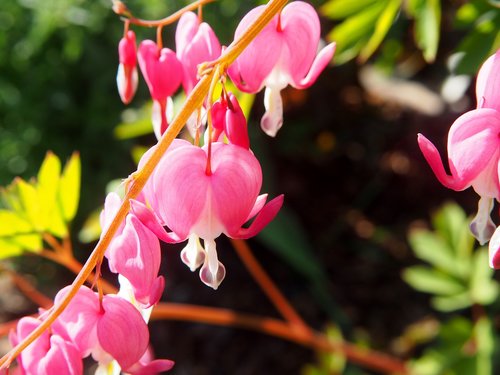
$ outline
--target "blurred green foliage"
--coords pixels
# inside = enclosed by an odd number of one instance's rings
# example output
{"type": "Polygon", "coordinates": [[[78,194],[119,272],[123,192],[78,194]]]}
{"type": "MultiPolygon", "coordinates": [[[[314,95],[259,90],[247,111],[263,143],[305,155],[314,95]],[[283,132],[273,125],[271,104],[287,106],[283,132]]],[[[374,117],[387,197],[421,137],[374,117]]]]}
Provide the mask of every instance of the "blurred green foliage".
{"type": "Polygon", "coordinates": [[[340,0],[329,0],[320,9],[322,14],[334,21],[334,26],[328,35],[329,40],[337,42],[336,62],[341,64],[355,58],[364,63],[378,51],[377,59],[391,65],[399,60],[403,60],[413,53],[412,49],[418,48],[427,63],[432,63],[438,54],[441,32],[460,32],[463,37],[454,48],[457,58],[452,69],[454,74],[475,74],[482,62],[500,46],[500,9],[497,1],[475,0],[459,4],[444,2],[440,0],[362,0],[358,1],[340,0]],[[448,23],[446,18],[453,18],[453,24],[448,23]],[[409,38],[413,39],[413,44],[407,42],[409,38]]]}

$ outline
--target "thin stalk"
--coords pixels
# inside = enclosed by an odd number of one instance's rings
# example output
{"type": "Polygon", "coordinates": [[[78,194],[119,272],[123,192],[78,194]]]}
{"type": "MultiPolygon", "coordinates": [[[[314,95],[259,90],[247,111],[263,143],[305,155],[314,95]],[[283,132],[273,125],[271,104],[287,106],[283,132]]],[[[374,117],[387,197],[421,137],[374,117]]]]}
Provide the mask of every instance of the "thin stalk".
{"type": "Polygon", "coordinates": [[[284,296],[256,259],[247,243],[243,240],[231,239],[231,242],[238,255],[254,279],[285,320],[287,320],[294,329],[300,329],[306,331],[310,331],[310,329],[293,307],[284,296]]]}
{"type": "Polygon", "coordinates": [[[341,352],[350,362],[381,373],[386,373],[406,375],[410,374],[409,370],[404,362],[398,359],[376,351],[364,348],[360,348],[350,343],[344,342],[332,342],[322,333],[310,330],[308,331],[293,329],[293,325],[276,319],[240,313],[228,309],[196,306],[186,304],[166,303],[160,303],[154,309],[151,316],[151,320],[159,320],[163,319],[196,322],[221,326],[238,327],[247,329],[283,339],[315,350],[329,352],[341,352]]]}

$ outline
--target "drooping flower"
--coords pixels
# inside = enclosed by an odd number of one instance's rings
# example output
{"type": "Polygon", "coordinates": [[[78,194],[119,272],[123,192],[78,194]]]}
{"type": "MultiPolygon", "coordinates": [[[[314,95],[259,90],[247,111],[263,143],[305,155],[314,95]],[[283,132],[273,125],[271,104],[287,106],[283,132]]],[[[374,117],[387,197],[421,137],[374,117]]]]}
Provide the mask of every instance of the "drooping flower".
{"type": "Polygon", "coordinates": [[[219,40],[210,26],[205,22],[201,22],[196,14],[192,12],[185,12],[178,22],[175,37],[177,56],[182,65],[184,73],[182,82],[185,92],[189,94],[198,81],[198,65],[204,62],[212,61],[218,58],[221,53],[221,46],[219,40]]]}
{"type": "Polygon", "coordinates": [[[267,194],[258,196],[262,182],[262,173],[259,163],[251,151],[239,146],[217,142],[212,144],[210,168],[207,168],[207,147],[199,148],[186,141],[176,140],[173,149],[165,154],[152,175],[151,184],[146,190],[144,195],[154,214],[147,210],[141,205],[132,204],[132,211],[156,234],[165,242],[178,242],[188,239],[188,243],[181,254],[181,258],[193,271],[201,265],[200,277],[203,282],[215,289],[219,286],[225,275],[225,267],[218,261],[215,240],[222,233],[232,238],[248,238],[257,234],[272,220],[279,210],[283,201],[283,196],[279,196],[266,204],[267,194]],[[249,227],[244,229],[243,225],[255,216],[249,227]],[[166,233],[161,226],[168,226],[172,232],[166,233]],[[203,241],[203,247],[199,241],[200,237],[203,241]]]}
{"type": "Polygon", "coordinates": [[[128,30],[124,37],[120,40],[118,49],[119,53],[119,66],[116,79],[119,93],[121,99],[124,104],[128,104],[133,98],[137,89],[138,84],[137,61],[136,39],[135,34],[132,30],[128,30]]]}
{"type": "MultiPolygon", "coordinates": [[[[59,329],[65,331],[65,335],[75,344],[82,358],[91,354],[96,361],[105,366],[115,360],[124,372],[134,374],[156,373],[169,370],[173,365],[173,361],[163,360],[145,361],[143,357],[148,354],[149,332],[145,321],[137,309],[129,302],[115,295],[105,295],[100,302],[98,294],[83,286],[77,293],[68,306],[58,318],[55,325],[59,329]]],[[[55,296],[55,305],[66,295],[70,287],[66,287],[55,296]]]]}
{"type": "Polygon", "coordinates": [[[148,87],[153,100],[152,117],[153,126],[157,137],[160,138],[168,126],[169,121],[172,116],[173,106],[171,97],[180,85],[183,75],[183,69],[181,64],[177,58],[175,52],[167,48],[159,49],[156,43],[150,40],[143,40],[139,46],[138,53],[138,59],[140,68],[148,87]]]}
{"type": "Polygon", "coordinates": [[[448,188],[458,191],[463,190],[471,186],[480,197],[477,214],[471,224],[471,231],[481,244],[486,243],[492,236],[496,226],[491,219],[490,214],[494,205],[494,200],[500,201],[499,163],[500,159],[500,97],[497,92],[500,87],[500,49],[484,63],[478,74],[476,89],[478,103],[477,108],[462,115],[451,126],[448,136],[448,156],[450,175],[446,172],[437,149],[427,138],[420,134],[418,136],[419,147],[440,182],[448,188]]]}
{"type": "Polygon", "coordinates": [[[245,117],[236,97],[231,93],[227,93],[227,99],[225,94],[217,101],[213,105],[211,109],[212,121],[214,128],[212,139],[216,142],[220,137],[223,133],[227,136],[229,143],[234,144],[249,149],[250,143],[248,135],[247,122],[245,117]]]}
{"type": "MultiPolygon", "coordinates": [[[[22,374],[29,375],[46,375],[59,374],[78,375],[83,374],[83,363],[78,349],[76,345],[62,336],[56,327],[44,332],[29,346],[21,353],[17,360],[22,374]]],[[[42,320],[32,317],[22,317],[18,323],[16,330],[11,332],[9,336],[10,343],[14,346],[25,338],[41,324],[42,320]]]]}
{"type": "MultiPolygon", "coordinates": [[[[252,93],[256,93],[266,86],[265,97],[265,104],[266,112],[261,121],[261,126],[265,133],[274,137],[282,125],[283,109],[280,91],[288,85],[300,89],[306,88],[313,84],[321,72],[333,58],[335,47],[334,43],[327,45],[317,54],[320,37],[320,25],[319,18],[315,10],[310,4],[300,1],[296,1],[288,4],[262,31],[250,44],[229,68],[228,73],[231,79],[241,91],[252,93]]],[[[241,21],[235,32],[235,39],[239,37],[248,27],[264,10],[264,6],[260,6],[250,11],[241,21]]]]}
{"type": "MultiPolygon", "coordinates": [[[[121,225],[110,244],[105,254],[111,271],[118,274],[127,279],[132,290],[134,299],[138,302],[141,308],[147,308],[157,303],[163,291],[165,282],[163,276],[158,276],[161,260],[160,244],[157,237],[132,213],[126,216],[125,224],[121,225]]],[[[106,197],[104,209],[101,214],[101,224],[104,232],[121,205],[121,201],[116,193],[111,193],[106,197]]]]}

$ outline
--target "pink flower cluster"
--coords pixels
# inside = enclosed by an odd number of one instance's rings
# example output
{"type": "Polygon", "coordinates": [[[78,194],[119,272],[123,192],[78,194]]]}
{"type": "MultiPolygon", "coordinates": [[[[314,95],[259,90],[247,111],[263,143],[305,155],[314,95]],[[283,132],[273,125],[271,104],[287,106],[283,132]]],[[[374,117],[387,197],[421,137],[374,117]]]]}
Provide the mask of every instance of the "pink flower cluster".
{"type": "Polygon", "coordinates": [[[500,228],[496,226],[490,216],[495,200],[500,203],[500,97],[499,93],[500,85],[500,50],[486,60],[479,71],[476,85],[477,107],[461,116],[452,124],[448,136],[448,158],[451,175],[446,172],[437,149],[424,135],[418,134],[418,141],[420,148],[439,181],[448,188],[460,191],[472,186],[479,196],[478,212],[470,226],[472,233],[482,245],[489,241],[490,259],[490,266],[494,268],[500,268],[500,228]]]}
{"type": "MultiPolygon", "coordinates": [[[[90,356],[99,363],[99,367],[103,373],[116,369],[113,373],[119,373],[120,369],[129,374],[144,375],[167,371],[173,367],[173,362],[169,360],[152,360],[151,352],[149,348],[149,335],[147,324],[138,310],[130,302],[116,295],[106,295],[100,300],[99,295],[86,287],[82,287],[66,309],[58,318],[49,331],[44,332],[35,342],[22,352],[18,360],[20,372],[28,375],[83,374],[83,358],[90,356]]],[[[10,341],[14,345],[27,336],[43,322],[44,312],[38,318],[25,317],[20,320],[16,330],[10,334],[10,341]]],[[[55,297],[56,305],[64,296],[70,287],[65,287],[55,297]]]]}
{"type": "MultiPolygon", "coordinates": [[[[264,29],[228,69],[228,75],[240,90],[249,93],[256,93],[266,86],[265,103],[266,111],[261,122],[262,129],[270,136],[275,136],[283,121],[283,108],[280,91],[289,85],[299,89],[307,88],[314,83],[321,72],[332,59],[335,49],[335,43],[327,45],[317,54],[320,38],[320,25],[319,18],[315,10],[310,4],[300,1],[295,1],[286,6],[264,29]]],[[[179,19],[175,37],[177,53],[168,48],[159,48],[155,41],[145,40],[141,42],[136,53],[135,35],[132,30],[127,30],[119,45],[120,63],[117,76],[118,91],[125,105],[131,101],[137,87],[137,60],[153,100],[153,110],[152,117],[155,134],[159,138],[167,128],[173,114],[171,97],[182,83],[185,93],[189,94],[198,81],[198,67],[201,63],[215,60],[220,56],[222,48],[218,38],[208,24],[200,21],[194,13],[188,11],[179,19]]],[[[259,6],[248,13],[241,21],[235,32],[236,40],[264,10],[264,6],[259,6]]]]}
{"type": "MultiPolygon", "coordinates": [[[[159,274],[161,259],[160,240],[169,243],[187,242],[180,255],[183,262],[193,271],[199,268],[200,281],[214,289],[218,289],[226,274],[226,269],[219,259],[215,240],[222,234],[234,239],[246,239],[256,235],[276,216],[283,203],[283,194],[267,202],[267,194],[260,194],[263,176],[260,164],[251,150],[246,118],[234,94],[227,91],[223,85],[221,96],[210,108],[205,108],[211,119],[211,133],[201,137],[194,137],[194,144],[185,140],[175,139],[156,167],[138,198],[130,202],[130,212],[115,234],[105,254],[111,271],[119,275],[120,289],[117,295],[100,296],[89,288],[82,287],[57,322],[19,357],[20,370],[27,374],[82,374],[82,358],[93,356],[104,373],[123,371],[130,374],[151,374],[170,369],[174,363],[167,360],[152,360],[148,346],[149,338],[147,324],[151,311],[161,298],[165,285],[165,278],[159,274]]],[[[228,70],[228,75],[242,91],[256,93],[266,86],[266,111],[261,124],[267,134],[275,136],[282,123],[282,108],[280,91],[289,84],[297,88],[305,88],[311,85],[333,57],[334,45],[328,45],[317,54],[320,35],[319,18],[312,6],[299,0],[288,5],[270,23],[228,70]]],[[[123,102],[127,104],[132,100],[138,85],[137,63],[153,100],[152,123],[158,139],[166,131],[172,116],[172,95],[181,86],[188,95],[198,82],[198,68],[200,64],[215,60],[220,56],[222,48],[213,30],[192,12],[187,12],[179,20],[175,37],[177,52],[161,47],[161,41],[143,40],[136,49],[135,35],[127,22],[125,33],[119,44],[118,91],[123,102]]],[[[106,198],[100,221],[104,233],[123,204],[118,194],[110,193],[106,198]]],[[[15,344],[27,336],[44,320],[43,311],[38,318],[22,318],[10,341],[15,344]]],[[[262,6],[250,12],[241,22],[235,34],[236,39],[262,11],[262,6]]],[[[155,145],[141,158],[139,170],[153,153],[155,145]]],[[[69,292],[67,287],[58,293],[55,299],[56,304],[69,292]]]]}

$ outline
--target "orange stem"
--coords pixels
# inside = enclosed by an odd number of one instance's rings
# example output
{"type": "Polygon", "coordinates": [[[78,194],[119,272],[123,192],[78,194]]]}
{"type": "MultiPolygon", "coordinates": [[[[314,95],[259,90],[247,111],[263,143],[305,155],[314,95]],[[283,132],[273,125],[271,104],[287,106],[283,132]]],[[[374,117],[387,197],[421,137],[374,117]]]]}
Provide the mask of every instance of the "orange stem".
{"type": "Polygon", "coordinates": [[[244,240],[232,239],[231,242],[241,260],[261,289],[281,314],[294,328],[306,331],[310,331],[310,329],[293,307],[284,296],[253,255],[249,246],[244,240]]]}
{"type": "Polygon", "coordinates": [[[163,319],[196,322],[224,326],[231,326],[243,328],[259,332],[286,340],[316,350],[330,352],[340,352],[351,362],[382,373],[401,374],[410,374],[409,370],[403,361],[373,350],[358,347],[352,344],[344,342],[331,342],[324,334],[310,330],[293,329],[293,325],[280,320],[240,313],[227,309],[195,306],[186,304],[166,303],[159,303],[152,312],[151,319],[156,320],[163,319]]]}
{"type": "Polygon", "coordinates": [[[1,265],[0,266],[1,270],[7,272],[18,289],[28,298],[34,303],[38,306],[47,309],[51,307],[54,302],[49,298],[37,290],[27,279],[20,275],[15,271],[1,265]]]}
{"type": "Polygon", "coordinates": [[[173,23],[177,21],[184,13],[198,9],[201,6],[212,2],[216,0],[199,0],[188,5],[174,13],[169,16],[159,20],[145,20],[136,18],[132,15],[128,9],[121,14],[126,16],[128,21],[132,24],[140,26],[149,27],[154,27],[165,26],[173,23]]]}

